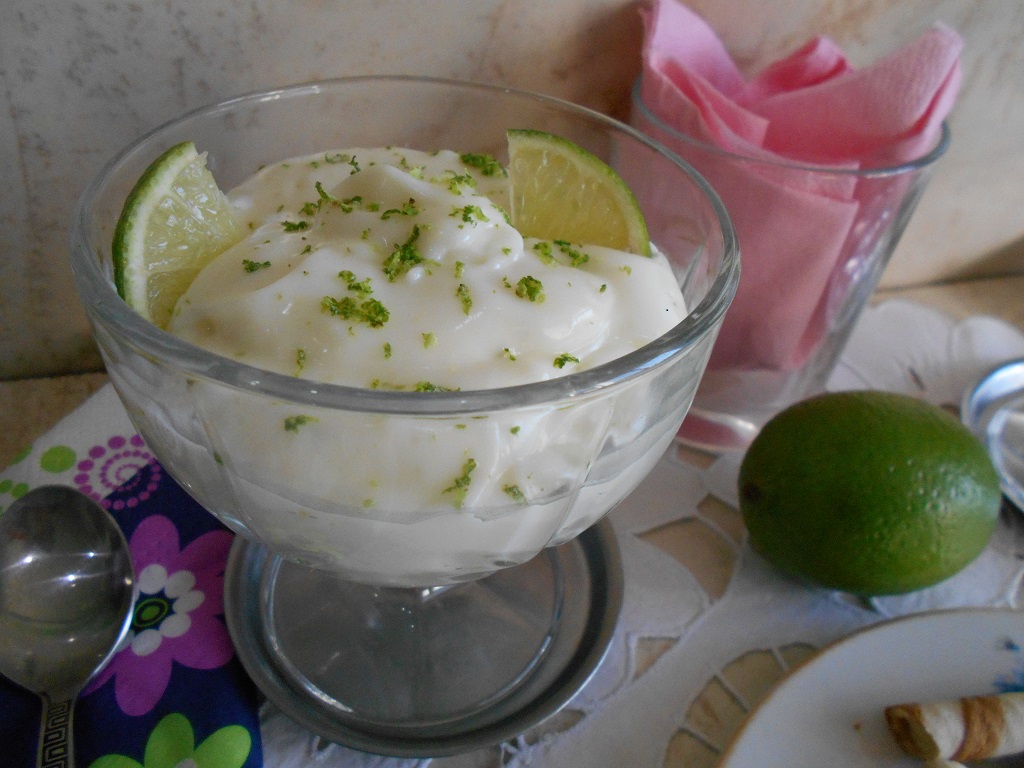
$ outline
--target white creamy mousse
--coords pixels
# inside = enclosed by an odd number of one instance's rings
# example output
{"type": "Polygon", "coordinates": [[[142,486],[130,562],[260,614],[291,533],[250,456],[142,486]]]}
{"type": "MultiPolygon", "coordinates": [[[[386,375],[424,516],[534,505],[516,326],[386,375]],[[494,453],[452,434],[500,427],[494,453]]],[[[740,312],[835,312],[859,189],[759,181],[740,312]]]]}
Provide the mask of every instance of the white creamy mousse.
{"type": "Polygon", "coordinates": [[[413,389],[426,382],[442,388],[483,389],[544,380],[607,362],[636,349],[670,329],[685,316],[683,299],[664,257],[646,258],[605,248],[524,240],[489,197],[501,199],[508,195],[502,172],[487,176],[449,151],[430,154],[408,150],[372,149],[299,158],[265,168],[229,194],[242,222],[250,226],[249,237],[208,265],[179,302],[171,331],[214,352],[261,368],[320,381],[368,388],[413,389]]]}
{"type": "MultiPolygon", "coordinates": [[[[168,330],[222,356],[279,373],[354,387],[414,391],[488,389],[545,380],[609,362],[658,338],[687,314],[676,278],[664,256],[643,257],[606,248],[524,238],[506,220],[507,181],[500,166],[484,157],[381,148],[347,150],[296,158],[264,168],[228,194],[249,235],[203,270],[178,304],[168,330]]],[[[601,395],[560,410],[534,407],[446,420],[307,410],[205,385],[194,392],[201,423],[217,449],[217,482],[229,481],[247,502],[229,516],[277,550],[370,582],[421,585],[470,578],[529,558],[570,526],[576,533],[593,510],[572,509],[592,459],[610,435],[626,443],[642,429],[635,421],[649,394],[640,386],[613,401],[601,395]]],[[[603,479],[602,494],[621,495],[603,479]]]]}

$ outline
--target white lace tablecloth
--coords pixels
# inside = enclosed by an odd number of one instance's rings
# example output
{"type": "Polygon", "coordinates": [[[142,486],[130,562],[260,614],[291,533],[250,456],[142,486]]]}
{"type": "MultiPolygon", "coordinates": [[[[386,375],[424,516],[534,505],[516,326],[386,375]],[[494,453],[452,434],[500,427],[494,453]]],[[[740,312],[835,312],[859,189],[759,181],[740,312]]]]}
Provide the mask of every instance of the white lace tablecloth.
{"type": "MultiPolygon", "coordinates": [[[[714,458],[673,447],[643,484],[609,516],[621,543],[626,597],[611,649],[592,680],[561,712],[512,741],[470,754],[427,760],[404,760],[366,755],[320,740],[267,704],[261,712],[264,757],[267,768],[412,768],[494,768],[516,766],[611,768],[712,768],[750,711],[792,667],[824,645],[867,625],[891,617],[930,609],[981,605],[1020,608],[1024,567],[1024,517],[1005,510],[989,548],[968,568],[943,584],[910,595],[863,602],[839,593],[820,590],[781,576],[750,550],[736,504],[735,481],[741,455],[729,454],[714,458]]],[[[830,389],[882,389],[909,393],[957,409],[966,388],[997,363],[1024,356],[1024,334],[1001,321],[981,316],[957,323],[938,312],[907,302],[891,301],[865,311],[830,382],[830,389]]],[[[110,434],[112,424],[131,429],[124,412],[109,385],[25,452],[0,478],[0,506],[29,487],[50,482],[73,482],[68,458],[97,448],[96,435],[110,434]]]]}

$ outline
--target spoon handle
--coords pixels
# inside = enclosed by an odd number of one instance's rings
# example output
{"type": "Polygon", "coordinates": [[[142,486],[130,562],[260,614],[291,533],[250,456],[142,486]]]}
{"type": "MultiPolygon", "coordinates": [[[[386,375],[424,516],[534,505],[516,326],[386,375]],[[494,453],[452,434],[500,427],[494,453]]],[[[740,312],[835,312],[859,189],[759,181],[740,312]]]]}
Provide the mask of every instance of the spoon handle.
{"type": "Polygon", "coordinates": [[[43,696],[43,708],[37,764],[38,768],[74,768],[73,746],[73,722],[74,698],[68,698],[52,702],[48,697],[43,696]]]}

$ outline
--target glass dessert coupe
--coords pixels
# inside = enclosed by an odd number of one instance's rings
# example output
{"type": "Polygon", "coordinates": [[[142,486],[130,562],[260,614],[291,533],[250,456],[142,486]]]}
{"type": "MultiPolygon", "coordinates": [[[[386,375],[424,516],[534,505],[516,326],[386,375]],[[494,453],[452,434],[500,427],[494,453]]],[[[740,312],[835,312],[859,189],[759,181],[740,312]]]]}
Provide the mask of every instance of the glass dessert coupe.
{"type": "Polygon", "coordinates": [[[74,276],[112,380],[133,422],[168,472],[202,505],[238,534],[226,575],[225,615],[242,662],[267,697],[296,721],[325,737],[366,751],[402,756],[440,755],[486,746],[516,735],[562,706],[589,678],[608,646],[621,602],[621,574],[615,538],[602,518],[646,476],[672,440],[687,411],[739,277],[738,250],[730,222],[717,196],[698,175],[662,147],[617,121],[564,101],[505,88],[408,77],[364,77],[321,82],[240,97],[189,113],[153,131],[115,157],[85,191],[74,219],[71,254],[74,276]],[[613,362],[544,382],[486,390],[419,393],[332,385],[264,371],[193,346],[142,319],[119,298],[113,285],[110,243],[125,197],[148,164],[173,143],[195,141],[222,189],[230,189],[265,163],[314,152],[385,146],[491,154],[505,163],[508,128],[538,129],[566,137],[614,166],[637,196],[655,246],[671,260],[690,312],[685,319],[657,340],[613,362]],[[422,491],[438,464],[460,467],[470,453],[477,463],[473,489],[461,508],[422,491]],[[534,490],[527,499],[487,492],[485,476],[499,481],[504,467],[528,468],[534,490]],[[353,490],[352,477],[388,466],[373,506],[353,490]],[[280,424],[297,415],[317,430],[282,431],[280,424]],[[295,440],[317,440],[298,457],[295,440]]]}

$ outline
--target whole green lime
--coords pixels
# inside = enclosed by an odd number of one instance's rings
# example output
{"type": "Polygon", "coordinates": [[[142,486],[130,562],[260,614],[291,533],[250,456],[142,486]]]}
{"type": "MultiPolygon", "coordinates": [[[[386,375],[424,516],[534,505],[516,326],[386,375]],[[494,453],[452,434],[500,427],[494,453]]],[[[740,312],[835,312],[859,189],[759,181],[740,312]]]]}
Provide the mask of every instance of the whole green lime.
{"type": "Polygon", "coordinates": [[[868,596],[905,593],[937,583],[959,572],[982,552],[994,532],[1001,502],[1000,482],[985,448],[966,427],[943,409],[905,395],[875,391],[828,393],[792,405],[768,422],[749,447],[738,475],[740,507],[754,549],[782,570],[826,587],[868,596]]]}

